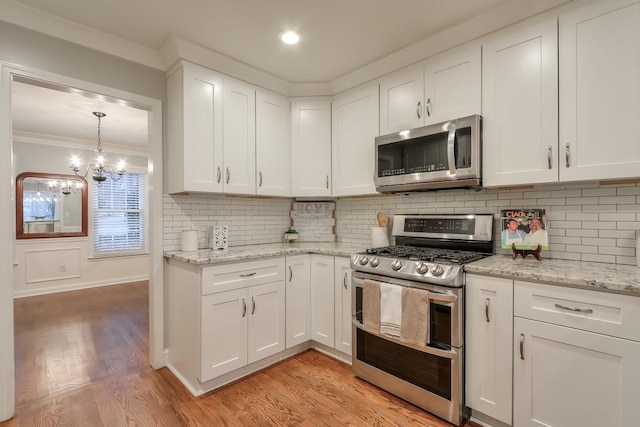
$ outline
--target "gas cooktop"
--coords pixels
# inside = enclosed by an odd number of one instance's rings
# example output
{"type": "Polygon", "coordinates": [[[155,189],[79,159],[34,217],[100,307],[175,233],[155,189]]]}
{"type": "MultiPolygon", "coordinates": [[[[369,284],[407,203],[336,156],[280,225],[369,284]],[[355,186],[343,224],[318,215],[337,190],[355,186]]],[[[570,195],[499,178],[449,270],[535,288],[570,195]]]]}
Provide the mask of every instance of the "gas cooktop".
{"type": "Polygon", "coordinates": [[[414,261],[424,261],[457,264],[464,264],[481,259],[491,254],[469,251],[449,249],[422,247],[406,246],[388,246],[384,247],[367,249],[366,254],[370,255],[397,258],[403,258],[414,261]]]}

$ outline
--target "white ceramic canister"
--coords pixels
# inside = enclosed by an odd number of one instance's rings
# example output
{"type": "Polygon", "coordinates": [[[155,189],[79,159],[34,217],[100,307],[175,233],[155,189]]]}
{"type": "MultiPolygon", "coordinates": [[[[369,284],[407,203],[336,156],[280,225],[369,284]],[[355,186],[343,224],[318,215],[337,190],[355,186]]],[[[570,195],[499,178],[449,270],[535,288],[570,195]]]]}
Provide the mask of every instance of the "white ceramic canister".
{"type": "Polygon", "coordinates": [[[198,251],[198,230],[185,230],[181,232],[181,251],[185,252],[198,251]]]}

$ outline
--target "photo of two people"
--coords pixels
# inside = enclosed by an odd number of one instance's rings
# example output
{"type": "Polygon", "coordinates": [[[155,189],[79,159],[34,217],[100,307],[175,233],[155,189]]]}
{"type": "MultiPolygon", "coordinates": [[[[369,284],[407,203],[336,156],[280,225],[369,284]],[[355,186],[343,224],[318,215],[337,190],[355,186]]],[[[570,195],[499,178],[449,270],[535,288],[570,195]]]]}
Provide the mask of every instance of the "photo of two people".
{"type": "Polygon", "coordinates": [[[542,250],[548,250],[548,237],[546,227],[546,218],[544,209],[512,209],[508,210],[502,210],[501,225],[502,223],[501,242],[502,249],[510,249],[514,243],[517,249],[530,250],[536,250],[538,245],[541,245],[542,250]]]}

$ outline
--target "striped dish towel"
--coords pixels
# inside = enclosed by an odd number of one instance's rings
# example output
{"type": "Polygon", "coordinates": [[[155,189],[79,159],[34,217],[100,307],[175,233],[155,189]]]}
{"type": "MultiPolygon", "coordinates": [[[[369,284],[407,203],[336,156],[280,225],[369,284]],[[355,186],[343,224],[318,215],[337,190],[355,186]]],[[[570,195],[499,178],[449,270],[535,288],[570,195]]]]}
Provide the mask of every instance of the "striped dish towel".
{"type": "Polygon", "coordinates": [[[380,333],[386,335],[394,337],[400,337],[400,330],[402,311],[402,287],[386,283],[380,283],[380,333]]]}

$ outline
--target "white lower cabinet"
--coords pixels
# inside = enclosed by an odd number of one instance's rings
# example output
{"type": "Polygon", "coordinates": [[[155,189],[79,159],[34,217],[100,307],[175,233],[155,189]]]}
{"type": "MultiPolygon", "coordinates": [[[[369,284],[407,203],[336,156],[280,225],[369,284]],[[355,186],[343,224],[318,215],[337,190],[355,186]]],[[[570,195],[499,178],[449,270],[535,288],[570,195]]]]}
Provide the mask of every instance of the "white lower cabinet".
{"type": "Polygon", "coordinates": [[[347,354],[351,354],[352,352],[351,292],[351,279],[350,258],[336,257],[334,265],[335,271],[334,285],[335,329],[335,349],[347,354]]]}
{"type": "Polygon", "coordinates": [[[485,276],[467,275],[466,290],[466,340],[465,344],[466,360],[466,403],[468,407],[508,424],[512,422],[512,357],[513,315],[513,280],[485,276]]]}
{"type": "Polygon", "coordinates": [[[332,256],[314,254],[310,256],[311,262],[311,339],[322,344],[333,348],[335,343],[334,292],[334,257],[332,256]]]}
{"type": "Polygon", "coordinates": [[[170,260],[165,263],[165,281],[167,288],[167,304],[168,366],[194,394],[198,395],[264,366],[250,367],[253,363],[285,350],[285,259],[282,257],[201,267],[181,261],[170,260]]]}
{"type": "Polygon", "coordinates": [[[534,426],[570,427],[577,426],[627,426],[638,425],[637,405],[640,400],[640,342],[634,340],[640,313],[640,300],[636,297],[542,285],[535,283],[515,281],[514,336],[514,425],[519,427],[534,426]],[[610,333],[619,337],[592,332],[604,328],[610,333]]]}
{"type": "Polygon", "coordinates": [[[286,257],[286,280],[285,284],[286,290],[286,348],[290,348],[294,346],[310,340],[311,336],[310,321],[311,321],[310,308],[311,289],[310,256],[306,254],[304,255],[290,256],[286,257]]]}

